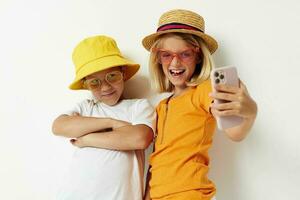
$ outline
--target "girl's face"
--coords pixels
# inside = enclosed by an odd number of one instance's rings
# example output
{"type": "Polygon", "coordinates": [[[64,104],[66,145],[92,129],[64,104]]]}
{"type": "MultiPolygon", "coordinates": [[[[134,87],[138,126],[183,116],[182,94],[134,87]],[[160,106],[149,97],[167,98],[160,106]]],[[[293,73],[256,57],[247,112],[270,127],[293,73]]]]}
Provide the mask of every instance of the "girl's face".
{"type": "Polygon", "coordinates": [[[190,80],[195,70],[197,62],[197,49],[180,38],[180,37],[173,36],[165,38],[162,42],[162,48],[158,49],[157,55],[158,59],[162,66],[164,74],[173,85],[174,85],[175,89],[184,89],[187,87],[186,82],[190,80]]]}
{"type": "Polygon", "coordinates": [[[119,100],[122,96],[124,88],[124,83],[123,74],[120,69],[120,67],[115,67],[109,69],[98,72],[97,72],[86,77],[85,83],[86,87],[90,90],[95,98],[100,101],[106,104],[111,106],[117,104],[119,100]]]}

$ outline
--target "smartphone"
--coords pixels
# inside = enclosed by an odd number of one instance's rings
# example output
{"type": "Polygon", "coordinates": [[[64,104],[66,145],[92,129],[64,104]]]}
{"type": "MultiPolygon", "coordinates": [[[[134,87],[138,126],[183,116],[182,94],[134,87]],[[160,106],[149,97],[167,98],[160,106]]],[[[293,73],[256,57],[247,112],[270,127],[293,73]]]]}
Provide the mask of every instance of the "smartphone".
{"type": "MultiPolygon", "coordinates": [[[[212,70],[210,75],[211,81],[213,87],[212,88],[215,93],[216,90],[214,85],[223,84],[239,87],[239,80],[237,71],[236,67],[232,66],[227,66],[218,68],[212,70]]],[[[224,116],[220,117],[216,117],[217,125],[219,129],[224,130],[228,128],[231,128],[238,125],[242,123],[243,119],[242,117],[236,116],[224,116]]],[[[214,103],[219,104],[228,102],[229,101],[223,100],[215,100],[214,103]]]]}

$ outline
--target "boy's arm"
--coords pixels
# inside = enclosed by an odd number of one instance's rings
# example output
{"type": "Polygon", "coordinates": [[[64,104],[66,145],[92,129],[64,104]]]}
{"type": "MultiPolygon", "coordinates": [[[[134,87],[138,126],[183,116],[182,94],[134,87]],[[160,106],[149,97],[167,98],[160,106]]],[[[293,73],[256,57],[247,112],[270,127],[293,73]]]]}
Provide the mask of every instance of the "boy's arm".
{"type": "Polygon", "coordinates": [[[53,123],[52,128],[52,130],[55,135],[67,137],[71,138],[75,138],[80,137],[89,133],[111,128],[111,129],[120,127],[121,126],[127,125],[130,123],[124,121],[107,118],[85,117],[76,113],[72,116],[66,115],[62,115],[56,118],[53,123]]]}
{"type": "Polygon", "coordinates": [[[108,149],[115,150],[132,150],[145,149],[149,146],[152,141],[153,137],[153,132],[151,128],[146,125],[139,124],[137,125],[130,125],[124,126],[114,129],[110,132],[94,133],[87,134],[80,137],[76,139],[72,139],[71,142],[74,145],[80,147],[88,147],[86,146],[92,147],[108,149]]]}

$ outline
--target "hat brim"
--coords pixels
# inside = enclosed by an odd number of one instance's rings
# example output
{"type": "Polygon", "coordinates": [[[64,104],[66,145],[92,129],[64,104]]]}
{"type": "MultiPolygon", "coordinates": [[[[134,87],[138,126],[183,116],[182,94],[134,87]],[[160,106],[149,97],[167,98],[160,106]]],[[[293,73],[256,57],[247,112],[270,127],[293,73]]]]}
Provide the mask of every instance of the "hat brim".
{"type": "Polygon", "coordinates": [[[160,36],[167,33],[177,33],[175,32],[182,33],[186,33],[195,35],[199,37],[204,41],[208,48],[211,54],[213,54],[216,50],[218,48],[218,44],[216,40],[210,36],[206,34],[199,31],[190,30],[182,29],[171,29],[165,31],[157,32],[153,34],[146,36],[142,41],[143,47],[149,51],[151,51],[150,50],[152,46],[159,36],[160,36]]]}
{"type": "Polygon", "coordinates": [[[120,66],[124,66],[124,81],[128,80],[129,79],[139,70],[140,66],[139,64],[134,63],[131,61],[120,56],[116,55],[110,55],[112,56],[103,57],[87,64],[78,71],[74,80],[70,86],[69,87],[70,89],[75,90],[85,89],[81,80],[85,77],[92,74],[96,72],[98,72],[114,67],[120,66]]]}

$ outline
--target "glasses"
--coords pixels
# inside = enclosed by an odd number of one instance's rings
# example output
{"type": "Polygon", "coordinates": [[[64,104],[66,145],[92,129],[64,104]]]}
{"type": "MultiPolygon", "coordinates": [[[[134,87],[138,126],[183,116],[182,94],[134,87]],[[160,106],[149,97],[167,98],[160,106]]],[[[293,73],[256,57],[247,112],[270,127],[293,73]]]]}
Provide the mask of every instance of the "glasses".
{"type": "MultiPolygon", "coordinates": [[[[104,78],[106,82],[110,84],[114,84],[119,83],[122,79],[123,81],[123,76],[122,72],[118,71],[114,71],[107,73],[104,78]]],[[[102,86],[103,82],[104,81],[97,78],[92,78],[94,79],[89,79],[84,81],[84,87],[90,90],[94,90],[100,88],[102,86]]]]}
{"type": "Polygon", "coordinates": [[[159,48],[155,48],[154,47],[153,52],[156,52],[158,57],[158,62],[161,64],[165,64],[167,65],[171,63],[175,56],[180,62],[182,62],[188,64],[194,61],[198,52],[199,52],[199,48],[197,47],[195,48],[189,48],[177,53],[167,50],[159,48]]]}

